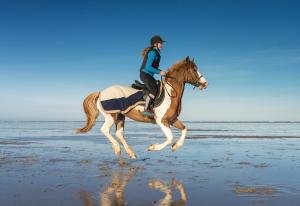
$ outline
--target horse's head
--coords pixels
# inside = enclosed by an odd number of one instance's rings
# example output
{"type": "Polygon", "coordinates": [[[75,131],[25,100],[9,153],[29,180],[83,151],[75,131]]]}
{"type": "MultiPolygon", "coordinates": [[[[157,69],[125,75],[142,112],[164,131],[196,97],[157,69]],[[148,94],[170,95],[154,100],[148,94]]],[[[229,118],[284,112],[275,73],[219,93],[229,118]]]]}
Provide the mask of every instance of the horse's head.
{"type": "Polygon", "coordinates": [[[194,59],[192,60],[187,56],[185,59],[173,65],[168,71],[166,75],[166,79],[168,80],[172,80],[178,82],[184,83],[188,83],[196,87],[201,90],[204,89],[208,86],[208,83],[202,74],[198,70],[197,66],[194,61],[194,59]]]}
{"type": "Polygon", "coordinates": [[[186,66],[185,79],[186,83],[188,83],[196,87],[201,90],[206,88],[208,85],[208,83],[204,77],[200,72],[198,69],[197,65],[195,64],[194,59],[190,60],[191,59],[187,56],[184,61],[186,66]]]}
{"type": "Polygon", "coordinates": [[[197,66],[194,61],[194,59],[190,60],[191,59],[187,56],[183,61],[185,66],[183,69],[184,69],[184,74],[183,72],[185,84],[186,83],[188,83],[196,87],[201,90],[207,88],[208,84],[208,83],[204,77],[200,72],[197,67],[197,66]]]}

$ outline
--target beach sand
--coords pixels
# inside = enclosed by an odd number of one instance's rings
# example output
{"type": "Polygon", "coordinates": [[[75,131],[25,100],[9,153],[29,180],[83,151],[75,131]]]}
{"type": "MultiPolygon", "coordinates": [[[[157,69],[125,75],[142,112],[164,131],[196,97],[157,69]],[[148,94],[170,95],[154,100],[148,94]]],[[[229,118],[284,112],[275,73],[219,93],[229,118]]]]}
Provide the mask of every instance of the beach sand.
{"type": "MultiPolygon", "coordinates": [[[[186,141],[184,146],[176,152],[171,152],[171,146],[161,151],[155,152],[146,151],[150,144],[163,141],[165,139],[130,135],[127,140],[137,154],[138,160],[131,160],[123,149],[121,157],[116,157],[107,139],[99,132],[92,135],[47,136],[26,137],[26,135],[0,139],[0,205],[6,206],[23,205],[52,205],[83,205],[87,206],[96,205],[222,205],[278,205],[300,206],[300,143],[298,138],[229,138],[195,138],[191,135],[186,141]]],[[[133,128],[129,133],[134,133],[133,128]]]]}

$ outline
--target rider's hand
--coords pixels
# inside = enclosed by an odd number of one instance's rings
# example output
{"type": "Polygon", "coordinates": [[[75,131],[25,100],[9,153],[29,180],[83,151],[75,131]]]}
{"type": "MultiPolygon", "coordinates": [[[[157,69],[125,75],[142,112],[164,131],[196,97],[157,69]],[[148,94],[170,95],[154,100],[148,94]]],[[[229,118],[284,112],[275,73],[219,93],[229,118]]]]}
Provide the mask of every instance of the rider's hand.
{"type": "Polygon", "coordinates": [[[160,71],[160,75],[163,76],[167,75],[166,74],[166,72],[164,71],[160,71]]]}

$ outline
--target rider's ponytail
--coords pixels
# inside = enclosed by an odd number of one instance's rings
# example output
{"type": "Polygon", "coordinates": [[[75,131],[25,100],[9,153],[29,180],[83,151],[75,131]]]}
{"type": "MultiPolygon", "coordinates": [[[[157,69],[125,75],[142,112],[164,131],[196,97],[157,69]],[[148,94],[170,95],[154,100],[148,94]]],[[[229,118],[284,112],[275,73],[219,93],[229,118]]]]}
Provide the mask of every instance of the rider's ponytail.
{"type": "Polygon", "coordinates": [[[148,52],[154,48],[154,46],[149,46],[147,47],[143,50],[141,54],[143,58],[147,55],[148,52]]]}

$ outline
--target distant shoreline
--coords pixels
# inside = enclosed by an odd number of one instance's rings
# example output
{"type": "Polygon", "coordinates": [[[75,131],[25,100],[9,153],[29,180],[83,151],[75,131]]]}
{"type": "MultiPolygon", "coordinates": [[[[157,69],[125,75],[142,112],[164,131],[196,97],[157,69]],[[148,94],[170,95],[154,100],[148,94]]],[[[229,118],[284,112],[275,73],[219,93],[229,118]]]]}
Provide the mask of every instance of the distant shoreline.
{"type": "Polygon", "coordinates": [[[274,136],[258,135],[189,135],[185,138],[188,139],[192,140],[205,139],[299,139],[300,137],[300,136],[283,136],[277,135],[279,136],[272,135],[274,136]]]}
{"type": "MultiPolygon", "coordinates": [[[[189,123],[300,123],[300,121],[184,121],[182,122],[189,123]]],[[[0,123],[7,122],[87,122],[84,120],[0,120],[0,123]]],[[[126,121],[131,122],[136,122],[134,121],[129,119],[126,121]]],[[[100,120],[96,122],[105,122],[102,120],[100,120]]]]}

